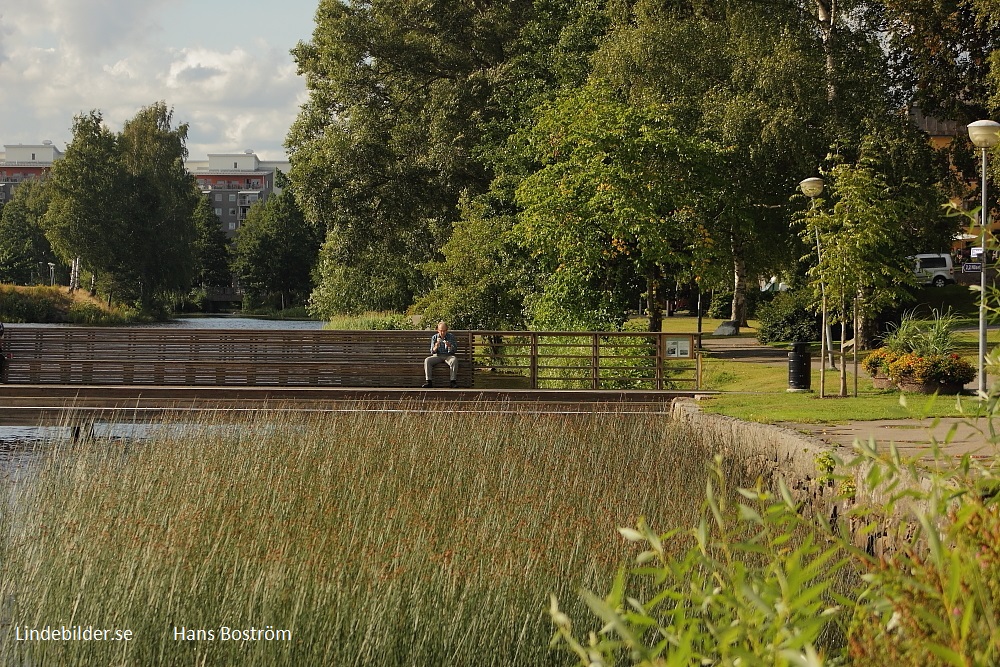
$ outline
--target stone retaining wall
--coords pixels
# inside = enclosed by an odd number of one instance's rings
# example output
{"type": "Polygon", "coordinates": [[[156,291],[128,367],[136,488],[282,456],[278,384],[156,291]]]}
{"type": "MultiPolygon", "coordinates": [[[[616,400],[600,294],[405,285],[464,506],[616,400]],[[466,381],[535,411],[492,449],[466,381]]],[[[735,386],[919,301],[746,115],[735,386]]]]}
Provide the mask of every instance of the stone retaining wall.
{"type": "MultiPolygon", "coordinates": [[[[853,543],[873,555],[881,556],[895,551],[898,538],[908,538],[914,529],[911,507],[899,503],[891,515],[878,511],[886,505],[885,498],[870,494],[862,495],[864,478],[870,467],[862,465],[855,468],[853,478],[860,495],[852,502],[839,497],[835,484],[820,482],[816,459],[821,455],[832,452],[834,447],[819,439],[781,426],[743,421],[732,417],[702,412],[695,399],[677,398],[671,404],[671,418],[707,436],[719,453],[732,455],[764,467],[783,479],[797,501],[801,502],[803,515],[823,515],[834,524],[859,503],[876,510],[864,521],[852,517],[847,519],[845,528],[852,536],[853,543]]],[[[927,480],[912,480],[912,485],[923,486],[927,480]]],[[[838,468],[835,474],[842,475],[847,471],[838,468]]]]}

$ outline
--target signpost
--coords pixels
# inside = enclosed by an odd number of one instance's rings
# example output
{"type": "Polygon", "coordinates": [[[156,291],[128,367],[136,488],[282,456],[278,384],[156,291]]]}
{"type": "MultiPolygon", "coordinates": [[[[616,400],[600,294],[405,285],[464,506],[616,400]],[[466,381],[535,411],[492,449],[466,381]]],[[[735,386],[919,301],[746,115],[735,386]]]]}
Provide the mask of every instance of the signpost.
{"type": "Polygon", "coordinates": [[[963,273],[978,273],[982,271],[982,262],[965,262],[962,266],[963,273]]]}

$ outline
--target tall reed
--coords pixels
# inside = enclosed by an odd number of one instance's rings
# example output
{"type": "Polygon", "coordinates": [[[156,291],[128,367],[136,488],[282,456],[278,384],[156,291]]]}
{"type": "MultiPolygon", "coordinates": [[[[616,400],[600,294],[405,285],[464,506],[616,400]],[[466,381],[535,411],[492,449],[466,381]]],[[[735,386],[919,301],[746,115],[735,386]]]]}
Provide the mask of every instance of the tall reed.
{"type": "Polygon", "coordinates": [[[559,595],[575,618],[585,616],[575,593],[582,587],[600,592],[619,567],[637,554],[615,530],[644,516],[659,526],[690,526],[698,515],[711,455],[697,437],[657,415],[456,414],[444,410],[427,414],[352,413],[301,420],[264,412],[233,425],[206,418],[183,429],[165,429],[142,443],[102,440],[52,446],[41,471],[15,487],[13,510],[4,513],[0,549],[0,616],[6,636],[0,642],[0,663],[7,665],[183,664],[298,665],[564,665],[567,657],[547,647],[553,631],[546,611],[550,592],[559,595]],[[132,630],[131,642],[15,641],[15,632],[65,625],[132,630]],[[289,641],[220,641],[221,627],[289,630],[289,641]],[[175,640],[178,629],[214,631],[214,641],[175,640]]]}

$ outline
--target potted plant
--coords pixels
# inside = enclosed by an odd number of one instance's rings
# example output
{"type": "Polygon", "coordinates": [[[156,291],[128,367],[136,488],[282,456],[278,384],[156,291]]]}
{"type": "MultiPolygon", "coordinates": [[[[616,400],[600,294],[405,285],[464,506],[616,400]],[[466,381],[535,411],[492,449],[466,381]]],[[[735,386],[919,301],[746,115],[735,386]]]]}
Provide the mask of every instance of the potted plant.
{"type": "Polygon", "coordinates": [[[871,352],[863,361],[862,365],[866,372],[870,375],[873,386],[877,389],[887,389],[893,387],[895,383],[889,375],[889,365],[901,356],[898,352],[894,351],[888,347],[880,347],[871,352]]]}
{"type": "Polygon", "coordinates": [[[924,356],[911,352],[901,356],[890,364],[888,369],[889,375],[902,391],[921,393],[960,393],[966,384],[976,377],[976,369],[968,362],[956,354],[933,354],[924,356]]]}

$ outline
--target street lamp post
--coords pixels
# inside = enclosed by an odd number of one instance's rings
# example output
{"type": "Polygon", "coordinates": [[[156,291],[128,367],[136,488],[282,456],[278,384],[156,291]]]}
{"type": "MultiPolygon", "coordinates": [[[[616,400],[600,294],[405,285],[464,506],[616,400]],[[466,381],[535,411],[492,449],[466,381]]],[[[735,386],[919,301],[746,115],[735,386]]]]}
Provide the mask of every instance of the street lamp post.
{"type": "Polygon", "coordinates": [[[986,313],[986,245],[989,220],[987,197],[987,180],[988,150],[1000,143],[1000,123],[989,120],[979,120],[968,125],[968,131],[972,143],[981,149],[981,164],[982,174],[980,219],[981,233],[981,284],[979,318],[979,329],[978,390],[981,396],[985,396],[988,388],[985,367],[987,340],[986,313]]]}
{"type": "MultiPolygon", "coordinates": [[[[825,286],[821,276],[820,281],[822,300],[822,312],[821,337],[819,391],[820,398],[825,398],[825,376],[827,337],[827,310],[825,286]]],[[[802,180],[799,184],[801,190],[812,202],[815,207],[815,198],[822,193],[824,186],[824,181],[816,176],[802,180]]],[[[821,262],[821,253],[819,231],[815,227],[817,255],[818,262],[821,262]]]]}
{"type": "Polygon", "coordinates": [[[54,272],[55,264],[49,261],[48,265],[50,273],[50,286],[54,286],[54,272]]]}

